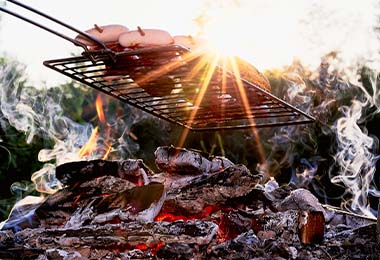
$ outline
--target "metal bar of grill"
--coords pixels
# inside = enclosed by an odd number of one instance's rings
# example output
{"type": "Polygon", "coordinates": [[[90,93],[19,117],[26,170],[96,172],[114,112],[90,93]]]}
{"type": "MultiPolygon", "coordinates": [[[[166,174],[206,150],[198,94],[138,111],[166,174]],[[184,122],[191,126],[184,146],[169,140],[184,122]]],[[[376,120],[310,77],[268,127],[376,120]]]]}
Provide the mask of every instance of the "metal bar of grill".
{"type": "Polygon", "coordinates": [[[44,65],[65,75],[98,90],[160,118],[187,128],[194,131],[208,131],[226,129],[241,129],[253,127],[269,127],[298,124],[314,123],[314,118],[252,83],[244,79],[237,79],[235,74],[227,70],[225,87],[221,86],[222,70],[219,68],[214,71],[209,84],[199,104],[195,104],[199,94],[200,88],[204,85],[203,78],[206,68],[201,68],[194,74],[194,68],[204,56],[199,56],[187,62],[183,57],[189,54],[189,50],[183,47],[175,45],[142,49],[115,53],[115,61],[106,55],[100,53],[95,55],[97,62],[93,63],[85,56],[76,57],[45,61],[44,65]],[[241,94],[237,83],[240,80],[243,85],[248,102],[248,107],[244,107],[241,94]]]}
{"type": "MultiPolygon", "coordinates": [[[[15,0],[5,0],[26,10],[36,14],[61,26],[79,34],[83,37],[89,40],[100,47],[100,51],[110,56],[110,58],[113,58],[113,52],[103,43],[89,34],[78,29],[51,16],[48,15],[38,10],[20,2],[15,0]]],[[[25,16],[11,10],[0,5],[0,11],[7,13],[17,18],[33,25],[51,33],[68,41],[84,49],[85,53],[89,53],[86,45],[79,41],[60,32],[33,20],[25,16]]],[[[90,55],[90,59],[95,63],[94,57],[90,55]]]]}

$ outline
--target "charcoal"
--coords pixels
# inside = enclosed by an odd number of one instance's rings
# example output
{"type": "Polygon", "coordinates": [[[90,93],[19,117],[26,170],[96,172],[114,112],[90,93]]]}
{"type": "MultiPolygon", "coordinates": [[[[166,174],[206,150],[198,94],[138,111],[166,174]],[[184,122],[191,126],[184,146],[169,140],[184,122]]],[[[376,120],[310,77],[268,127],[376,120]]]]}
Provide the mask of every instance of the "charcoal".
{"type": "Polygon", "coordinates": [[[305,211],[304,210],[301,214],[301,218],[299,221],[300,225],[299,232],[300,241],[305,244],[312,244],[321,243],[323,240],[324,236],[325,224],[325,220],[322,212],[314,211],[309,212],[305,211]]]}
{"type": "Polygon", "coordinates": [[[48,260],[52,259],[57,260],[65,260],[74,259],[72,260],[79,259],[83,259],[83,255],[78,252],[74,251],[75,252],[70,252],[60,249],[47,249],[44,253],[39,256],[37,260],[48,260]]]}
{"type": "Polygon", "coordinates": [[[244,195],[236,197],[230,198],[226,200],[225,205],[234,208],[244,208],[248,207],[254,210],[258,210],[260,209],[264,211],[268,208],[273,212],[277,212],[278,211],[276,207],[275,208],[274,203],[264,190],[263,190],[259,188],[254,188],[248,193],[244,195]]]}
{"type": "Polygon", "coordinates": [[[87,205],[93,198],[109,195],[116,194],[127,190],[136,187],[136,185],[129,181],[118,177],[110,176],[103,176],[98,178],[87,181],[78,185],[74,187],[67,187],[58,191],[55,193],[50,195],[47,199],[37,210],[38,215],[43,218],[44,214],[49,214],[55,210],[69,210],[70,212],[79,206],[87,205]]]}
{"type": "Polygon", "coordinates": [[[171,243],[165,245],[158,250],[156,255],[158,259],[182,260],[193,259],[200,259],[200,254],[198,245],[191,244],[187,243],[186,244],[180,243],[171,243]]]}
{"type": "Polygon", "coordinates": [[[100,226],[96,225],[92,225],[75,228],[71,228],[45,229],[41,228],[33,229],[26,229],[17,233],[17,237],[28,247],[40,249],[58,248],[65,249],[75,249],[88,246],[94,249],[99,248],[107,248],[111,247],[123,249],[124,248],[131,249],[135,246],[142,244],[148,245],[158,243],[195,243],[201,245],[207,245],[215,237],[217,230],[217,225],[211,222],[201,221],[197,220],[193,221],[159,222],[141,223],[137,222],[116,224],[109,224],[100,226]]]}
{"type": "Polygon", "coordinates": [[[145,221],[152,221],[159,211],[165,198],[164,189],[164,185],[157,183],[150,183],[148,185],[137,187],[115,194],[104,197],[96,198],[84,207],[79,207],[72,215],[64,227],[75,227],[90,224],[88,223],[98,224],[116,221],[130,221],[134,220],[145,221]]]}
{"type": "Polygon", "coordinates": [[[132,159],[126,159],[128,160],[114,161],[99,160],[81,161],[71,162],[60,165],[56,167],[56,176],[61,183],[65,185],[72,186],[77,183],[82,183],[89,180],[108,175],[122,178],[141,185],[148,181],[148,176],[154,173],[145,165],[141,159],[134,160],[132,159]]]}
{"type": "Polygon", "coordinates": [[[201,213],[206,206],[211,205],[220,205],[224,203],[229,199],[247,194],[255,188],[256,184],[260,181],[262,176],[258,174],[254,175],[243,165],[235,165],[227,168],[221,172],[199,176],[191,181],[189,184],[181,188],[168,190],[167,198],[163,206],[163,211],[168,213],[179,214],[194,214],[201,213]]]}
{"type": "Polygon", "coordinates": [[[99,160],[69,163],[59,167],[58,175],[65,187],[35,204],[26,204],[13,210],[7,222],[2,223],[6,230],[0,231],[0,259],[6,259],[145,259],[317,259],[368,259],[368,255],[376,258],[379,254],[375,220],[321,205],[309,191],[295,188],[292,184],[279,186],[274,179],[262,186],[262,175],[240,164],[235,165],[223,157],[207,157],[198,152],[171,147],[161,147],[156,150],[156,158],[161,159],[161,173],[155,175],[139,160],[126,160],[118,162],[99,160]]]}
{"type": "Polygon", "coordinates": [[[200,152],[196,151],[189,150],[182,148],[178,148],[171,146],[164,146],[156,149],[155,154],[155,162],[158,168],[162,171],[170,173],[184,174],[193,175],[197,175],[205,173],[212,173],[220,171],[234,164],[226,158],[222,157],[212,157],[210,160],[203,156],[200,152]]]}
{"type": "Polygon", "coordinates": [[[50,228],[63,226],[71,216],[74,211],[76,207],[73,204],[77,199],[79,195],[65,188],[65,189],[60,190],[53,194],[49,195],[45,201],[34,211],[38,217],[40,221],[40,227],[45,226],[50,228]]]}
{"type": "Polygon", "coordinates": [[[12,260],[19,259],[28,260],[37,259],[41,253],[45,252],[44,251],[39,249],[34,249],[26,248],[22,247],[22,248],[17,247],[15,248],[0,248],[0,259],[5,260],[12,260]]]}
{"type": "Polygon", "coordinates": [[[85,182],[79,185],[78,188],[79,191],[95,195],[102,194],[114,194],[119,193],[132,188],[136,187],[137,186],[133,183],[127,180],[118,177],[112,176],[101,176],[103,177],[96,178],[85,182]]]}
{"type": "Polygon", "coordinates": [[[375,220],[373,218],[357,214],[340,209],[329,205],[323,205],[324,208],[327,216],[325,220],[332,230],[336,227],[340,227],[345,226],[350,229],[352,229],[370,225],[374,223],[375,220]]]}
{"type": "Polygon", "coordinates": [[[163,183],[166,189],[177,189],[185,187],[187,185],[199,176],[195,175],[185,175],[181,174],[171,173],[161,172],[163,173],[155,174],[154,176],[150,177],[150,181],[163,183]]]}
{"type": "Polygon", "coordinates": [[[296,209],[306,211],[322,212],[325,217],[326,213],[324,209],[321,205],[316,197],[309,191],[305,189],[300,188],[291,192],[289,196],[288,196],[278,204],[277,209],[280,211],[284,211],[292,209],[296,209]]]}
{"type": "Polygon", "coordinates": [[[219,244],[212,247],[210,251],[207,256],[207,259],[213,260],[214,259],[251,259],[255,257],[259,257],[263,255],[263,253],[260,249],[260,242],[252,230],[247,232],[240,235],[236,238],[219,244]]]}
{"type": "MultiPolygon", "coordinates": [[[[298,235],[299,230],[299,226],[300,210],[288,210],[288,211],[272,213],[268,213],[260,217],[263,232],[270,232],[275,234],[275,238],[278,239],[280,238],[294,245],[300,244],[299,233],[298,235]]],[[[260,234],[261,239],[266,239],[268,238],[267,234],[260,234]]],[[[271,238],[271,236],[268,237],[271,238]]]]}
{"type": "Polygon", "coordinates": [[[219,223],[219,229],[218,233],[220,237],[226,240],[234,239],[239,235],[243,233],[247,232],[252,229],[257,233],[258,231],[262,229],[261,222],[257,216],[241,210],[234,210],[221,215],[219,223]]]}

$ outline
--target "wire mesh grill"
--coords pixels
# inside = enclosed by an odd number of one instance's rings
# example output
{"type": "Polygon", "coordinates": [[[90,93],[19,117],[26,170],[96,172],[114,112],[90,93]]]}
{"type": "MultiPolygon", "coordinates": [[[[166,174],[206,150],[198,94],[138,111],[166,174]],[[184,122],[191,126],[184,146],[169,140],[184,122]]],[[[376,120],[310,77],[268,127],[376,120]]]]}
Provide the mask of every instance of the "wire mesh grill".
{"type": "Polygon", "coordinates": [[[310,123],[314,121],[313,117],[292,106],[251,82],[244,79],[237,79],[235,74],[218,66],[211,74],[208,64],[201,65],[205,55],[194,55],[189,58],[191,53],[186,48],[176,45],[169,46],[110,53],[104,51],[84,52],[82,56],[45,61],[44,65],[91,87],[107,94],[160,118],[195,131],[277,126],[310,123]]]}

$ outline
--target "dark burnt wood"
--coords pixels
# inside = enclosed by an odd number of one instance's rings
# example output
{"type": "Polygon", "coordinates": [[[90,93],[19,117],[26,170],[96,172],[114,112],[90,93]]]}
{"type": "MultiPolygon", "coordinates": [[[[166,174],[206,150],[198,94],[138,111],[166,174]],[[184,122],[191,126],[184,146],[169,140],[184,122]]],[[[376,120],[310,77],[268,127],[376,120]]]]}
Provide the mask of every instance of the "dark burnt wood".
{"type": "Polygon", "coordinates": [[[211,222],[201,221],[197,220],[195,221],[179,221],[171,223],[165,222],[137,223],[139,222],[102,225],[93,225],[70,229],[65,228],[57,229],[26,229],[17,233],[17,237],[26,245],[30,246],[30,248],[47,249],[57,247],[62,248],[73,249],[86,246],[89,246],[94,249],[111,247],[123,249],[125,247],[132,247],[140,244],[167,243],[172,243],[176,242],[185,243],[196,243],[202,245],[210,243],[216,234],[217,230],[217,225],[211,222]]]}
{"type": "Polygon", "coordinates": [[[218,205],[222,205],[229,199],[242,196],[247,194],[255,188],[256,184],[260,182],[262,176],[258,174],[253,174],[243,165],[235,165],[229,167],[222,171],[212,174],[205,174],[193,179],[189,184],[181,188],[173,189],[168,191],[167,198],[163,206],[163,211],[165,212],[179,214],[192,214],[201,213],[206,206],[218,205]]]}
{"type": "Polygon", "coordinates": [[[82,161],[78,161],[66,163],[61,165],[57,166],[56,171],[56,177],[65,185],[72,186],[78,183],[82,183],[96,178],[108,175],[118,177],[137,183],[141,182],[144,183],[144,176],[141,174],[152,175],[153,173],[140,159],[136,160],[130,159],[126,159],[128,160],[116,161],[98,160],[82,161]]]}

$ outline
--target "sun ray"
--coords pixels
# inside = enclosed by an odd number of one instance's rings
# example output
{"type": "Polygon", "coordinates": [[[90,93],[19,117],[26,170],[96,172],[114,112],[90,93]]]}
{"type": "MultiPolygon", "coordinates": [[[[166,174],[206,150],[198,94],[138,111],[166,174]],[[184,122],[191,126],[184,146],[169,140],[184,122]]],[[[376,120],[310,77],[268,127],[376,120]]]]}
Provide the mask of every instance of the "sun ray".
{"type": "Polygon", "coordinates": [[[233,74],[234,72],[236,82],[241,99],[249,122],[251,126],[252,133],[256,141],[259,155],[260,158],[258,158],[260,163],[263,163],[265,160],[265,153],[260,141],[260,137],[257,130],[255,126],[254,127],[255,123],[250,106],[247,94],[242,81],[240,77],[240,72],[237,64],[236,61],[233,56],[229,57],[229,59],[232,69],[233,74]]]}
{"type": "Polygon", "coordinates": [[[189,72],[185,77],[184,80],[186,81],[191,79],[195,77],[199,72],[201,70],[210,62],[211,56],[207,55],[202,55],[201,59],[198,62],[189,72]]]}
{"type": "Polygon", "coordinates": [[[182,55],[181,60],[174,60],[156,69],[151,71],[141,78],[136,80],[136,83],[139,85],[152,81],[168,73],[169,72],[174,70],[183,65],[184,62],[189,62],[197,58],[202,54],[194,52],[193,52],[189,52],[182,55]]]}
{"type": "MultiPolygon", "coordinates": [[[[203,81],[202,82],[201,87],[198,94],[195,99],[194,106],[195,108],[199,107],[202,101],[213,75],[218,63],[219,57],[217,54],[213,59],[209,64],[210,64],[209,68],[206,71],[206,75],[203,81]]],[[[182,133],[178,144],[178,147],[183,147],[184,144],[189,132],[189,128],[185,128],[182,133]]],[[[195,109],[191,111],[189,118],[187,122],[191,126],[196,116],[198,110],[196,109],[195,109]]]]}
{"type": "MultiPolygon", "coordinates": [[[[224,57],[222,60],[222,94],[226,94],[227,84],[227,59],[224,57]]],[[[221,117],[223,118],[225,114],[225,109],[226,105],[223,101],[221,108],[221,117]]]]}

